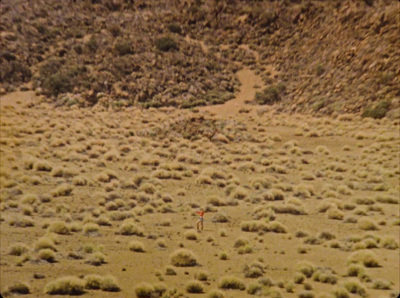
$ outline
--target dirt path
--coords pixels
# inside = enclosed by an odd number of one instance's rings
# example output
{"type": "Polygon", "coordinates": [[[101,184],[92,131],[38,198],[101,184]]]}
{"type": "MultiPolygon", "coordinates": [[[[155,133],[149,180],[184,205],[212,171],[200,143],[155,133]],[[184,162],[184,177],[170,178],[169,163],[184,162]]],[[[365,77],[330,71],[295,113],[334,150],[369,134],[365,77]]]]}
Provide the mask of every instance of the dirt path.
{"type": "Polygon", "coordinates": [[[218,115],[231,117],[239,112],[243,108],[252,109],[252,106],[246,105],[245,102],[253,99],[257,89],[253,87],[256,85],[263,86],[263,83],[261,77],[255,74],[252,70],[246,68],[237,72],[238,78],[241,84],[240,92],[236,95],[235,99],[231,100],[220,105],[215,105],[211,106],[201,107],[200,110],[216,114],[218,115]]]}
{"type": "Polygon", "coordinates": [[[28,105],[37,99],[34,91],[15,91],[17,92],[13,92],[0,96],[0,108],[3,108],[7,106],[11,106],[16,107],[22,105],[28,105]]]}

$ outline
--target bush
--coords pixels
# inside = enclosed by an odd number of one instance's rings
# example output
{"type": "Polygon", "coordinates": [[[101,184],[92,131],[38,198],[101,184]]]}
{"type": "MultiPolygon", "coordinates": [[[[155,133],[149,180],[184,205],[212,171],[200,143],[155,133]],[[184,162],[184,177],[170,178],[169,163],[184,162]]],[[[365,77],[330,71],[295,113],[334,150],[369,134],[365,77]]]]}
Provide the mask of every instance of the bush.
{"type": "Polygon", "coordinates": [[[165,36],[164,37],[158,38],[155,43],[156,46],[158,50],[165,52],[171,51],[175,51],[179,49],[178,45],[171,37],[165,36]]]}
{"type": "Polygon", "coordinates": [[[96,252],[88,258],[87,263],[95,266],[99,266],[105,263],[105,258],[104,254],[100,252],[96,252]]]}
{"type": "Polygon", "coordinates": [[[12,245],[9,250],[9,254],[15,256],[20,256],[29,250],[29,247],[26,245],[22,243],[17,243],[13,245],[12,245]]]}
{"type": "Polygon", "coordinates": [[[143,243],[134,240],[129,243],[129,248],[131,251],[138,252],[145,252],[145,248],[143,244],[143,243]]]}
{"type": "Polygon", "coordinates": [[[106,276],[104,276],[101,283],[101,289],[102,291],[113,292],[119,292],[121,289],[117,282],[116,278],[114,276],[108,275],[106,276]]]}
{"type": "Polygon", "coordinates": [[[188,240],[197,240],[198,238],[198,233],[194,230],[189,230],[184,233],[184,237],[188,240]]]}
{"type": "Polygon", "coordinates": [[[58,295],[80,295],[84,293],[84,289],[85,285],[84,281],[76,277],[72,276],[66,276],[49,283],[45,286],[45,293],[47,294],[58,295]]]}
{"type": "Polygon", "coordinates": [[[364,286],[357,281],[356,280],[352,280],[350,281],[346,281],[344,284],[344,286],[350,293],[357,294],[363,297],[366,297],[366,291],[364,286]]]}
{"type": "Polygon", "coordinates": [[[256,92],[255,97],[254,99],[257,104],[263,104],[261,105],[268,104],[273,104],[280,101],[281,99],[281,97],[277,88],[273,86],[270,86],[266,88],[261,92],[256,92]]]}
{"type": "Polygon", "coordinates": [[[218,287],[222,289],[230,289],[245,290],[246,288],[246,287],[242,280],[234,276],[225,276],[221,278],[218,283],[218,287]]]}
{"type": "Polygon", "coordinates": [[[144,234],[143,230],[132,222],[131,221],[127,221],[122,224],[120,228],[120,233],[123,235],[132,235],[143,236],[144,234]]]}
{"type": "Polygon", "coordinates": [[[174,33],[181,34],[182,34],[182,29],[180,25],[173,23],[174,24],[170,24],[168,27],[169,31],[174,33]]]}
{"type": "Polygon", "coordinates": [[[361,250],[351,254],[348,259],[349,264],[350,263],[360,263],[364,265],[366,267],[379,267],[379,263],[376,256],[372,251],[366,250],[361,250]]]}
{"type": "Polygon", "coordinates": [[[30,293],[30,289],[28,285],[20,282],[17,282],[17,283],[13,285],[8,287],[7,290],[8,293],[18,294],[23,295],[28,294],[30,293]]]}
{"type": "Polygon", "coordinates": [[[203,293],[204,289],[202,283],[196,280],[192,280],[187,283],[185,288],[188,293],[203,293]]]}
{"type": "Polygon", "coordinates": [[[149,298],[153,297],[154,287],[150,284],[144,282],[139,284],[135,287],[135,292],[137,297],[140,298],[149,298]]]}
{"type": "Polygon", "coordinates": [[[54,263],[55,261],[55,254],[53,250],[49,249],[43,249],[39,251],[39,253],[38,257],[40,260],[44,260],[50,263],[54,263]]]}
{"type": "Polygon", "coordinates": [[[381,247],[388,249],[396,249],[400,246],[399,245],[395,238],[391,237],[385,237],[382,241],[381,247]]]}
{"type": "Polygon", "coordinates": [[[224,293],[219,290],[215,290],[211,291],[208,295],[208,298],[223,298],[225,297],[224,293]]]}
{"type": "Polygon", "coordinates": [[[390,107],[390,102],[386,101],[382,101],[378,103],[374,106],[375,107],[365,109],[362,115],[362,117],[370,117],[376,119],[380,119],[386,116],[386,113],[389,111],[390,107]]]}
{"type": "Polygon", "coordinates": [[[171,257],[171,261],[172,265],[179,267],[188,267],[197,265],[197,261],[196,257],[190,250],[184,249],[179,249],[172,253],[171,257]]]}
{"type": "Polygon", "coordinates": [[[87,289],[91,289],[96,290],[101,289],[101,287],[103,279],[102,277],[96,274],[92,274],[84,277],[85,284],[85,288],[87,289]]]}
{"type": "Polygon", "coordinates": [[[114,50],[121,56],[131,54],[133,54],[133,49],[130,41],[128,40],[126,40],[118,39],[115,44],[114,46],[114,50]]]}
{"type": "Polygon", "coordinates": [[[308,278],[312,276],[315,270],[315,266],[311,263],[307,262],[301,262],[297,267],[297,271],[302,273],[308,278]]]}
{"type": "Polygon", "coordinates": [[[61,221],[56,221],[51,224],[48,229],[49,231],[50,232],[51,232],[62,235],[68,235],[70,234],[70,230],[66,224],[65,222],[61,221]]]}
{"type": "Polygon", "coordinates": [[[392,287],[390,282],[386,280],[382,279],[377,279],[373,282],[372,287],[373,289],[386,290],[390,290],[391,288],[392,287]]]}
{"type": "Polygon", "coordinates": [[[251,295],[257,295],[262,292],[262,287],[260,285],[256,284],[252,284],[254,283],[250,284],[249,284],[247,289],[247,293],[251,295]]]}
{"type": "Polygon", "coordinates": [[[174,268],[172,267],[168,267],[170,266],[166,267],[165,271],[165,275],[177,275],[177,274],[174,268]]]}
{"type": "Polygon", "coordinates": [[[358,221],[358,227],[362,230],[368,230],[366,231],[373,230],[378,230],[378,225],[377,227],[376,223],[371,220],[363,218],[358,221]]]}

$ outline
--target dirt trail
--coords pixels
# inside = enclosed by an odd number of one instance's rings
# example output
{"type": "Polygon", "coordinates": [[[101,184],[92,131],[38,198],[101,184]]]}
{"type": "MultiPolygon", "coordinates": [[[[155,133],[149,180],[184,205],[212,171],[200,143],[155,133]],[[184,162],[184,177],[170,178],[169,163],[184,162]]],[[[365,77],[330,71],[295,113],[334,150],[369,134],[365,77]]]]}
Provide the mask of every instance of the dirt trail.
{"type": "Polygon", "coordinates": [[[216,105],[203,107],[200,108],[201,111],[205,111],[223,116],[231,117],[239,113],[240,109],[244,108],[248,109],[252,109],[252,106],[246,105],[245,102],[253,100],[255,94],[257,90],[254,85],[263,86],[263,82],[260,76],[256,75],[252,70],[246,68],[237,72],[238,78],[241,84],[240,92],[236,95],[235,99],[231,100],[220,105],[216,105]]]}
{"type": "Polygon", "coordinates": [[[7,106],[11,106],[16,107],[20,105],[28,105],[37,99],[34,91],[17,91],[15,92],[9,93],[2,96],[0,96],[0,108],[3,108],[7,106]]]}

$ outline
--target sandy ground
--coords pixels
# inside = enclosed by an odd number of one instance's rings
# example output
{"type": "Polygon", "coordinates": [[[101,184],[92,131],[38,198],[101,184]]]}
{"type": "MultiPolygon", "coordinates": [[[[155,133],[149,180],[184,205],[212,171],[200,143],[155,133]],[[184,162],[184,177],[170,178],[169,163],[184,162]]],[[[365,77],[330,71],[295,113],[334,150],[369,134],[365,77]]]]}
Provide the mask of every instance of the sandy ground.
{"type": "Polygon", "coordinates": [[[71,108],[54,109],[43,103],[36,103],[32,92],[16,92],[0,98],[1,118],[1,222],[1,250],[0,289],[4,292],[19,280],[30,286],[30,297],[51,297],[44,292],[47,284],[63,276],[85,277],[89,274],[112,275],[117,279],[121,292],[86,290],[84,297],[133,297],[135,289],[142,281],[153,285],[164,284],[167,289],[177,291],[169,297],[204,297],[219,287],[219,278],[232,275],[242,280],[246,287],[245,291],[219,289],[225,297],[252,297],[248,291],[252,287],[259,286],[258,296],[297,297],[307,289],[316,296],[331,297],[339,289],[349,289],[356,284],[359,293],[375,297],[392,297],[399,288],[399,164],[398,147],[400,143],[398,122],[364,120],[354,116],[340,116],[336,119],[276,114],[268,108],[244,104],[256,93],[255,85],[263,86],[261,80],[251,70],[245,69],[237,73],[243,87],[236,98],[222,105],[201,108],[197,111],[128,109],[111,113],[71,108]],[[219,136],[211,140],[202,136],[202,129],[189,136],[172,129],[178,120],[194,118],[200,115],[217,124],[219,136]],[[365,275],[352,277],[347,274],[354,254],[370,254],[379,266],[369,267],[360,265],[365,275]],[[191,267],[173,267],[169,256],[182,247],[190,250],[196,255],[198,265],[191,267]],[[37,241],[42,237],[56,239],[53,264],[41,259],[37,241]],[[202,270],[207,273],[207,281],[201,281],[203,294],[187,293],[186,284],[197,277],[202,270]],[[312,262],[314,275],[298,284],[294,281],[302,261],[312,262]],[[143,236],[120,234],[124,222],[123,216],[143,229],[143,236]],[[204,231],[193,233],[197,219],[195,212],[202,206],[206,209],[204,231]],[[90,265],[93,253],[85,252],[84,246],[90,246],[101,253],[106,261],[99,266],[90,265]],[[24,243],[28,250],[21,256],[10,255],[10,249],[18,243],[24,243]],[[255,263],[261,268],[257,277],[246,277],[245,267],[255,263]],[[51,232],[51,227],[58,221],[63,222],[68,231],[67,235],[51,232]],[[142,253],[131,251],[128,244],[133,240],[141,242],[146,250],[142,253]],[[265,227],[253,232],[245,231],[249,221],[265,227]],[[239,237],[249,242],[245,247],[238,248],[234,245],[239,237]],[[58,190],[59,185],[69,185],[71,193],[66,195],[58,190]],[[388,289],[375,289],[380,278],[384,280],[388,289]],[[322,273],[329,277],[332,283],[317,281],[322,273]],[[95,224],[95,232],[84,233],[90,222],[95,224]],[[167,266],[172,266],[178,275],[166,275],[167,266]],[[269,286],[263,286],[261,278],[268,278],[274,282],[269,286]],[[217,215],[227,218],[227,222],[216,222],[217,215]],[[187,233],[194,234],[197,240],[187,240],[187,233]],[[221,253],[227,254],[227,261],[220,258],[221,253]],[[282,229],[273,231],[274,224],[282,229]],[[20,227],[28,223],[34,226],[20,227]]]}

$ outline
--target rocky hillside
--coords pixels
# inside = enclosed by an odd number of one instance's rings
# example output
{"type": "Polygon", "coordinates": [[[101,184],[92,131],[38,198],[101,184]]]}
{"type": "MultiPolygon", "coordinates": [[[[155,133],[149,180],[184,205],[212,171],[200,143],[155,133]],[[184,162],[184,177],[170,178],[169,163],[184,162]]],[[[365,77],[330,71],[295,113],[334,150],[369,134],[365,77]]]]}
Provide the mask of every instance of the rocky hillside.
{"type": "Polygon", "coordinates": [[[346,112],[361,113],[374,115],[376,109],[383,109],[383,115],[391,109],[392,114],[398,111],[400,92],[400,43],[398,22],[399,2],[394,0],[295,1],[267,1],[221,0],[185,1],[75,0],[68,3],[50,0],[14,1],[6,0],[1,3],[1,35],[0,78],[3,92],[11,91],[27,82],[33,82],[32,87],[58,104],[90,106],[97,104],[116,107],[141,104],[147,107],[171,106],[186,107],[221,103],[232,98],[239,86],[234,72],[243,67],[249,67],[262,77],[265,84],[253,101],[263,104],[276,103],[278,110],[331,114],[346,112]]]}

